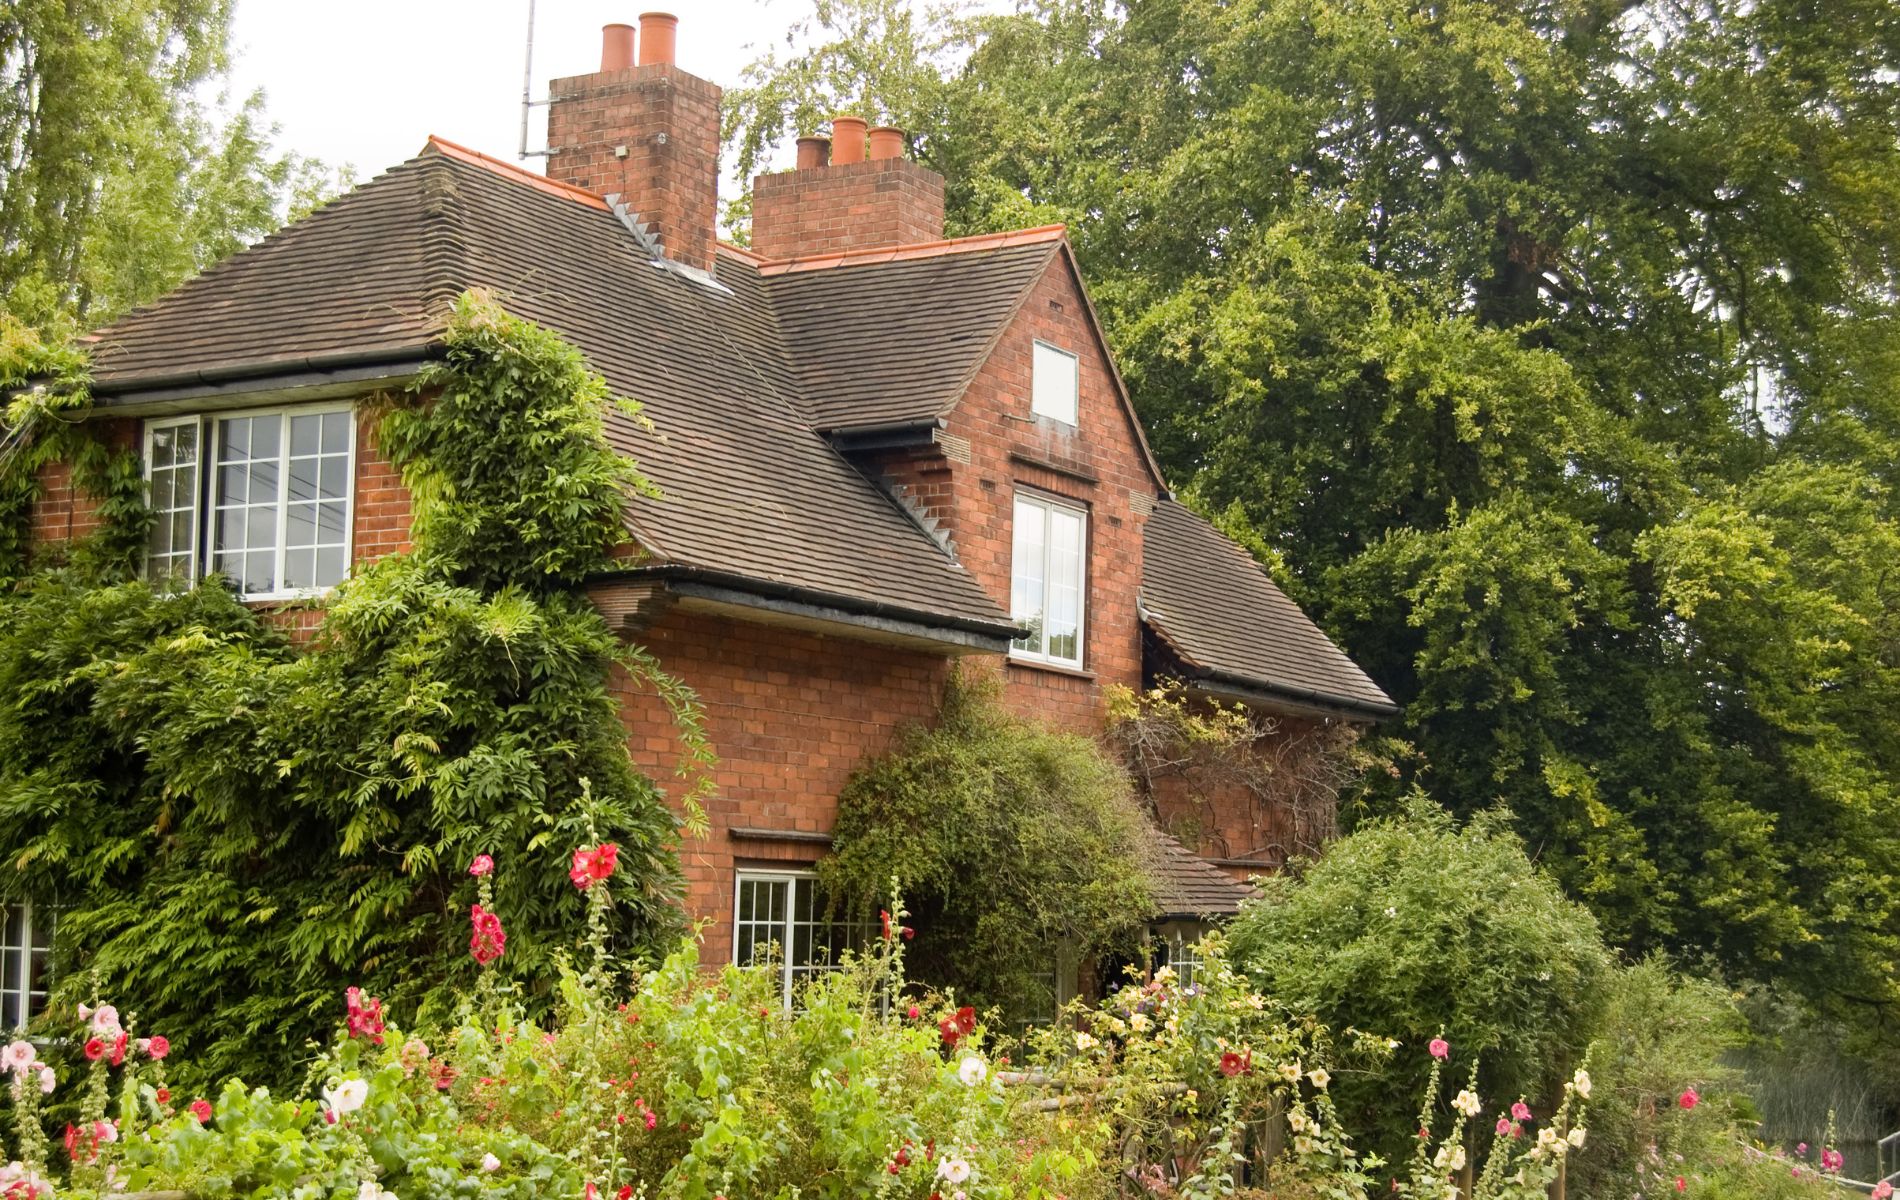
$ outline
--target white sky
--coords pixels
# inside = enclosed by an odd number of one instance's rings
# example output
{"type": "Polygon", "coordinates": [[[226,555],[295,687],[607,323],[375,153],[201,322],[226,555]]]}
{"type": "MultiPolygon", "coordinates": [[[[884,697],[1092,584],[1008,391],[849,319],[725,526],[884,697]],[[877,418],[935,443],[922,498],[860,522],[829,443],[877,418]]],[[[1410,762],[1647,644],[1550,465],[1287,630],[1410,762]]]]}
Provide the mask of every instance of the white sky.
{"type": "MultiPolygon", "coordinates": [[[[338,165],[351,164],[359,183],[414,155],[433,133],[514,163],[517,151],[528,0],[328,0],[315,6],[302,0],[238,0],[234,24],[233,99],[263,87],[269,117],[281,127],[276,145],[338,165]]],[[[680,17],[677,58],[681,68],[726,87],[735,85],[742,67],[810,10],[806,0],[654,0],[538,0],[534,48],[534,97],[544,100],[548,79],[594,71],[599,65],[601,25],[611,22],[635,24],[641,11],[670,10],[680,17]]],[[[531,121],[530,149],[543,147],[545,108],[531,121]]],[[[539,171],[543,160],[534,157],[524,164],[539,171]]]]}

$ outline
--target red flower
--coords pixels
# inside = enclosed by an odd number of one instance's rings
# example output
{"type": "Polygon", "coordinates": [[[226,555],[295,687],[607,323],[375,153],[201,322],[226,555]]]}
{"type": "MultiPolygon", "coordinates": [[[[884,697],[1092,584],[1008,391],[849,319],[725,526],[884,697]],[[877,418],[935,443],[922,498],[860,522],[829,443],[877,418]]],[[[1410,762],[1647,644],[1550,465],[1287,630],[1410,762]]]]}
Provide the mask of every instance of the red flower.
{"type": "Polygon", "coordinates": [[[366,995],[360,987],[346,988],[347,1028],[349,1037],[368,1036],[376,1045],[382,1045],[384,1024],[380,1000],[366,995]]]}
{"type": "Polygon", "coordinates": [[[632,1185],[623,1185],[617,1193],[617,1200],[630,1200],[634,1190],[632,1185]]]}
{"type": "Polygon", "coordinates": [[[63,1142],[69,1157],[74,1157],[78,1141],[78,1132],[74,1125],[68,1123],[65,1128],[63,1142]]]}
{"type": "Polygon", "coordinates": [[[1684,1110],[1692,1110],[1700,1103],[1700,1097],[1692,1085],[1683,1091],[1678,1098],[1679,1106],[1684,1110]]]}
{"type": "Polygon", "coordinates": [[[977,1018],[974,1008],[970,1006],[962,1006],[957,1011],[955,1017],[957,1025],[961,1032],[966,1035],[974,1032],[977,1025],[977,1018]]]}
{"type": "Polygon", "coordinates": [[[201,1125],[207,1123],[212,1119],[213,1113],[212,1105],[202,1098],[195,1099],[187,1106],[190,1113],[201,1125]]]}
{"type": "Polygon", "coordinates": [[[84,1044],[83,1051],[86,1058],[90,1061],[99,1061],[106,1054],[106,1047],[103,1041],[98,1038],[91,1038],[84,1044]]]}
{"type": "Polygon", "coordinates": [[[882,929],[882,939],[889,941],[892,937],[892,926],[890,914],[885,910],[880,909],[879,916],[882,929]]]}
{"type": "Polygon", "coordinates": [[[150,1058],[156,1061],[164,1059],[169,1053],[170,1048],[168,1039],[161,1035],[154,1035],[147,1040],[145,1051],[150,1058]]]}
{"type": "Polygon", "coordinates": [[[1240,1054],[1230,1051],[1223,1054],[1219,1062],[1219,1069],[1222,1074],[1230,1078],[1238,1076],[1246,1070],[1246,1065],[1240,1054]]]}
{"type": "Polygon", "coordinates": [[[469,869],[469,874],[477,877],[486,876],[492,872],[494,865],[492,857],[486,854],[478,854],[473,860],[469,869]]]}
{"type": "Polygon", "coordinates": [[[505,949],[506,936],[498,917],[492,912],[485,910],[480,903],[471,905],[472,936],[470,942],[471,954],[480,965],[485,966],[502,956],[505,949]]]}
{"type": "Polygon", "coordinates": [[[914,939],[915,931],[912,927],[903,926],[900,931],[903,938],[909,940],[914,939]]]}
{"type": "Polygon", "coordinates": [[[122,1065],[125,1057],[127,1047],[129,1043],[129,1035],[122,1032],[115,1038],[111,1052],[109,1062],[112,1067],[118,1067],[122,1065]]]}
{"type": "Polygon", "coordinates": [[[921,1013],[920,1006],[913,1004],[908,1007],[907,1014],[908,1019],[915,1021],[920,1017],[921,1013]]]}
{"type": "Polygon", "coordinates": [[[604,881],[612,875],[616,867],[618,848],[615,843],[604,843],[593,849],[579,848],[574,852],[570,878],[578,889],[585,891],[595,883],[604,881]]]}
{"type": "Polygon", "coordinates": [[[171,1098],[169,1089],[161,1087],[156,1090],[155,1097],[156,1101],[161,1105],[168,1104],[171,1098]]]}
{"type": "Polygon", "coordinates": [[[962,1031],[955,1015],[946,1015],[938,1023],[941,1038],[945,1045],[951,1048],[956,1046],[962,1035],[962,1031]]]}

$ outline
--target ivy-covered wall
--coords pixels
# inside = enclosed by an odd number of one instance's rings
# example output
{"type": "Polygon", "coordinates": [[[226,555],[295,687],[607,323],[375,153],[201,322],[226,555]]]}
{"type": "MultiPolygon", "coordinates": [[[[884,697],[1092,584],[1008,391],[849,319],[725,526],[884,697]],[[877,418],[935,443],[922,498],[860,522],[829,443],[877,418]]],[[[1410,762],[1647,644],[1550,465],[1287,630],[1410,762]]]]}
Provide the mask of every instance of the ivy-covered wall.
{"type": "MultiPolygon", "coordinates": [[[[582,580],[611,568],[627,494],[648,485],[603,439],[602,415],[615,400],[574,349],[479,294],[456,302],[443,359],[409,393],[377,402],[378,438],[414,500],[413,548],[361,570],[327,599],[312,646],[300,651],[214,580],[179,594],[160,594],[136,578],[148,518],[136,454],[97,438],[86,423],[83,361],[10,329],[0,383],[38,386],[11,403],[0,476],[0,714],[0,895],[58,907],[59,1003],[86,996],[92,973],[109,979],[122,1008],[192,1049],[193,1070],[268,1081],[292,1076],[303,1041],[333,1019],[340,977],[427,1012],[451,1008],[474,975],[466,949],[471,857],[486,852],[509,866],[495,904],[511,934],[502,967],[537,993],[581,923],[564,855],[581,842],[616,841],[632,886],[621,889],[614,939],[626,951],[666,944],[678,933],[678,820],[629,757],[609,679],[616,669],[661,697],[678,720],[688,773],[700,778],[709,762],[691,694],[614,636],[580,591],[582,580]],[[59,562],[30,562],[30,516],[47,462],[72,461],[76,479],[101,501],[102,525],[59,562]]],[[[697,791],[683,791],[690,823],[697,791]]]]}

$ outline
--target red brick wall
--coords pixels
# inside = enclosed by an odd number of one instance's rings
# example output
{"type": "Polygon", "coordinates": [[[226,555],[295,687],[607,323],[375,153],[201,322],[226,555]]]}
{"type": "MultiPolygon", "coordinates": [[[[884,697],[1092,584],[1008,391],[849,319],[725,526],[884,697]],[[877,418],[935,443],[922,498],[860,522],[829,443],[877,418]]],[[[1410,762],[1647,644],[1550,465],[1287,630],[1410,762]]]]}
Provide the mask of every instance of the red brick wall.
{"type": "Polygon", "coordinates": [[[554,80],[550,83],[548,177],[607,195],[616,195],[641,221],[653,225],[669,258],[706,270],[712,270],[717,222],[717,187],[721,88],[668,64],[653,64],[554,80]]]}
{"type": "Polygon", "coordinates": [[[944,232],[944,179],[940,174],[901,158],[889,158],[760,175],[753,182],[751,245],[754,252],[772,259],[831,253],[851,249],[941,240],[944,232]]]}
{"type": "MultiPolygon", "coordinates": [[[[730,838],[733,826],[827,834],[833,827],[837,794],[850,774],[866,757],[887,749],[900,726],[932,720],[949,661],[937,655],[682,611],[675,608],[637,635],[669,671],[699,692],[708,734],[719,755],[715,794],[707,803],[711,834],[682,844],[689,919],[713,918],[703,953],[709,964],[730,960],[734,866],[796,867],[812,863],[825,852],[821,844],[730,838]]],[[[624,677],[618,680],[633,759],[650,777],[672,786],[678,753],[674,723],[656,696],[632,691],[624,677]]]]}
{"type": "MultiPolygon", "coordinates": [[[[35,546],[49,547],[83,538],[100,526],[98,500],[74,486],[72,464],[56,461],[41,468],[38,477],[41,493],[32,507],[29,525],[35,546]]],[[[120,419],[107,422],[105,436],[114,448],[138,447],[142,428],[137,420],[120,419]]]]}

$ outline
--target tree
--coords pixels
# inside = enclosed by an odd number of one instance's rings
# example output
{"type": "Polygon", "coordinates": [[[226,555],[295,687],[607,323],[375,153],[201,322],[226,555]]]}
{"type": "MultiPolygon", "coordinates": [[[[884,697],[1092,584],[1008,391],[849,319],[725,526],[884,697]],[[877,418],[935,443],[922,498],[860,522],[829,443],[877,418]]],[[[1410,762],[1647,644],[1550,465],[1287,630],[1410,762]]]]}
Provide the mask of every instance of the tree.
{"type": "Polygon", "coordinates": [[[155,296],[324,197],[332,184],[321,164],[299,156],[271,152],[260,92],[225,114],[199,100],[200,91],[225,73],[231,0],[18,0],[0,14],[0,276],[9,313],[42,326],[63,318],[95,325],[155,296]]]}
{"type": "Polygon", "coordinates": [[[1419,784],[1461,815],[1507,805],[1520,835],[1623,947],[1710,954],[1737,976],[1787,980],[1888,1045],[1900,1011],[1900,749],[1894,723],[1900,399],[1900,14],[1881,0],[1453,0],[1045,0],[1029,11],[965,25],[973,53],[943,81],[945,115],[920,152],[947,176],[953,232],[1066,220],[1157,453],[1184,495],[1269,554],[1283,583],[1406,708],[1390,731],[1417,747],[1404,772],[1365,797],[1376,812],[1419,784]]]}

